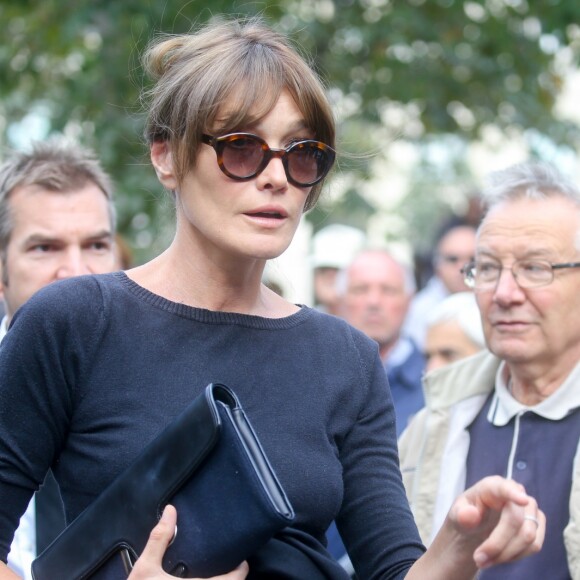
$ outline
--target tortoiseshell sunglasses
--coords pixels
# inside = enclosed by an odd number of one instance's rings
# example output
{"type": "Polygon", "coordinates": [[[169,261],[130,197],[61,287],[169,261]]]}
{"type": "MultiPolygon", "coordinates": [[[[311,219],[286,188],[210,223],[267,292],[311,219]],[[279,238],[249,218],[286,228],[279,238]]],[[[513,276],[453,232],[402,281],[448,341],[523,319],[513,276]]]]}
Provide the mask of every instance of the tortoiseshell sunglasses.
{"type": "Polygon", "coordinates": [[[333,165],[336,153],[330,146],[315,140],[305,140],[296,142],[284,149],[273,149],[261,138],[255,135],[247,133],[233,133],[218,137],[202,134],[202,141],[213,147],[216,152],[218,164],[222,172],[232,179],[241,181],[251,179],[261,173],[273,158],[281,159],[289,182],[298,187],[310,187],[321,181],[327,174],[333,165]]]}

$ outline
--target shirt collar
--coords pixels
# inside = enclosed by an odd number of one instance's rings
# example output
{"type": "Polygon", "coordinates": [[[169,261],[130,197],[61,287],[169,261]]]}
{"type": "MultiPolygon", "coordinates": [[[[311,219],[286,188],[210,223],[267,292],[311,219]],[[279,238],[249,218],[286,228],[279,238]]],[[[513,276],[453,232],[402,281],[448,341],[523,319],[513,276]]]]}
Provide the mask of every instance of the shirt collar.
{"type": "Polygon", "coordinates": [[[537,405],[527,406],[516,400],[511,394],[508,388],[508,370],[504,360],[500,365],[497,371],[493,399],[488,414],[488,421],[496,426],[504,426],[517,414],[530,411],[546,419],[555,421],[563,419],[571,411],[580,407],[580,363],[577,364],[567,378],[557,390],[537,405]]]}
{"type": "Polygon", "coordinates": [[[412,354],[413,348],[412,342],[407,337],[400,337],[399,339],[389,354],[385,362],[385,368],[390,369],[402,365],[409,357],[412,354]]]}

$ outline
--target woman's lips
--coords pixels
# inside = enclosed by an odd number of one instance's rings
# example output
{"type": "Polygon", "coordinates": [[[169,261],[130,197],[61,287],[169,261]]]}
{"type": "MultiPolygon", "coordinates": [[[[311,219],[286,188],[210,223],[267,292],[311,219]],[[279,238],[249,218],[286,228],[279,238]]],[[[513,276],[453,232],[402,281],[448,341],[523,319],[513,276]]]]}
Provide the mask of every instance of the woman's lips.
{"type": "Polygon", "coordinates": [[[244,213],[253,223],[257,223],[265,227],[276,227],[285,222],[288,217],[288,213],[283,208],[275,206],[267,206],[263,207],[259,207],[244,213]]]}
{"type": "Polygon", "coordinates": [[[284,217],[281,213],[277,212],[252,212],[245,214],[250,216],[251,217],[260,217],[276,219],[283,219],[284,217]]]}

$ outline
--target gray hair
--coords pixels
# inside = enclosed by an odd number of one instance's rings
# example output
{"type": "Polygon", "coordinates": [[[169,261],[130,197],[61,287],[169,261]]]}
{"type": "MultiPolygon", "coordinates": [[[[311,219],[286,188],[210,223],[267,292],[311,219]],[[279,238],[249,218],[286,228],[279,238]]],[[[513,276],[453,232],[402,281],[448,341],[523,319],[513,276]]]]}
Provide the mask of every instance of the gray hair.
{"type": "Polygon", "coordinates": [[[414,274],[411,267],[397,259],[387,250],[379,248],[368,248],[358,251],[348,266],[339,270],[336,278],[335,287],[338,295],[342,296],[346,295],[348,287],[349,271],[350,267],[357,259],[360,255],[372,253],[381,254],[395,262],[402,270],[404,282],[404,290],[406,294],[411,295],[415,293],[417,288],[414,274]]]}
{"type": "Polygon", "coordinates": [[[485,348],[485,341],[480,312],[476,302],[475,295],[471,292],[458,292],[450,295],[435,306],[428,316],[426,321],[428,329],[433,326],[448,322],[456,322],[467,337],[475,344],[481,348],[485,348]]]}
{"type": "Polygon", "coordinates": [[[30,152],[16,152],[0,166],[0,254],[4,255],[12,233],[13,226],[9,201],[11,193],[18,187],[39,186],[49,191],[67,193],[93,183],[102,190],[107,199],[112,233],[114,233],[116,222],[116,213],[113,200],[112,181],[100,164],[94,152],[72,141],[59,137],[54,137],[42,142],[34,143],[30,152]]]}
{"type": "MultiPolygon", "coordinates": [[[[504,202],[524,198],[535,200],[542,200],[557,196],[567,199],[576,205],[580,213],[580,188],[570,179],[562,174],[553,166],[544,162],[525,162],[491,173],[487,178],[487,185],[483,190],[481,194],[482,203],[486,211],[504,202]]],[[[580,250],[580,229],[576,236],[576,249],[580,250]]]]}

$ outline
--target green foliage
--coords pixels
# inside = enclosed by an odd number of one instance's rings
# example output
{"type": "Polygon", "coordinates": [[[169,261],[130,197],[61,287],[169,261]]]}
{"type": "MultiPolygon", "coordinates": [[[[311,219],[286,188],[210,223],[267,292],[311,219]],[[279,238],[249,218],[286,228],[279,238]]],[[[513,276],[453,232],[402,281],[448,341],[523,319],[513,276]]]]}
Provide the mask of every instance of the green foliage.
{"type": "MultiPolygon", "coordinates": [[[[33,112],[49,121],[49,131],[66,131],[96,149],[106,168],[116,178],[121,230],[136,249],[138,260],[159,249],[171,236],[171,206],[151,170],[141,135],[143,122],[138,97],[145,82],[138,57],[155,33],[181,33],[217,14],[261,14],[292,35],[322,73],[338,106],[343,147],[354,154],[378,150],[397,136],[421,142],[438,135],[453,134],[464,140],[477,138],[482,128],[492,123],[503,130],[533,128],[558,144],[578,145],[578,128],[556,120],[551,112],[564,80],[554,58],[556,49],[568,47],[570,61],[577,63],[580,47],[580,2],[550,0],[529,3],[524,0],[313,0],[266,2],[211,0],[121,0],[2,0],[0,8],[3,36],[0,46],[0,141],[3,150],[15,145],[15,126],[33,112]]],[[[364,199],[351,194],[342,204],[358,221],[372,209],[364,199]]],[[[364,178],[368,165],[345,158],[340,170],[357,172],[364,178]]],[[[324,220],[324,214],[314,212],[310,219],[324,220]]]]}

